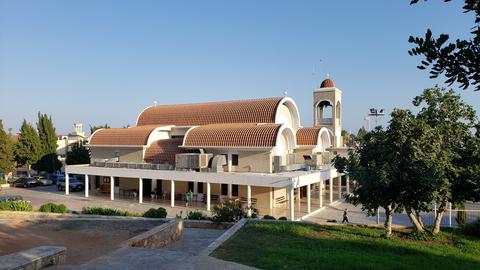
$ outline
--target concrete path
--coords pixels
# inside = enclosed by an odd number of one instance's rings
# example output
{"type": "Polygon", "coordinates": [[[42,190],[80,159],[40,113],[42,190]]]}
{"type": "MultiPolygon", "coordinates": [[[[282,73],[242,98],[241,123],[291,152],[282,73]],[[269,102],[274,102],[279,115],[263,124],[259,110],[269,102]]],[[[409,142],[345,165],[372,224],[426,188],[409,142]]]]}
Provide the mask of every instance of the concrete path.
{"type": "Polygon", "coordinates": [[[77,266],[61,266],[53,268],[58,270],[75,269],[97,270],[116,269],[192,269],[205,270],[240,269],[256,269],[231,262],[224,261],[208,256],[199,256],[199,253],[222,234],[224,230],[207,229],[185,228],[184,233],[184,239],[166,247],[161,249],[127,248],[121,248],[105,256],[93,260],[85,264],[77,266]]]}

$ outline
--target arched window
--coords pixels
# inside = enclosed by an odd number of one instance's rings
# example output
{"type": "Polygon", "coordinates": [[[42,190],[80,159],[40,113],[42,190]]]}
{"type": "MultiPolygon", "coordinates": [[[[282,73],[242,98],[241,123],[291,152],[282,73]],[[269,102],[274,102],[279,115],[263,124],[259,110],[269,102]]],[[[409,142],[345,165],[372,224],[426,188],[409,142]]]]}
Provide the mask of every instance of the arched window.
{"type": "Polygon", "coordinates": [[[331,124],[332,122],[333,115],[332,106],[331,102],[327,100],[322,100],[324,101],[319,102],[316,108],[318,125],[319,124],[331,124]]]}
{"type": "Polygon", "coordinates": [[[336,119],[341,119],[341,105],[340,101],[337,101],[336,108],[336,119]]]}

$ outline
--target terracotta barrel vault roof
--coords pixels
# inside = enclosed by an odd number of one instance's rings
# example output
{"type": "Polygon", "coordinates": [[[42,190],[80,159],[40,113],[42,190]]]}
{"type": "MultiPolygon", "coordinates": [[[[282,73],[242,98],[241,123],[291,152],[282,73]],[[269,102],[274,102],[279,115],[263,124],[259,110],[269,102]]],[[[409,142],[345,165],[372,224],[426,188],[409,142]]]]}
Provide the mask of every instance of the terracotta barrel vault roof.
{"type": "Polygon", "coordinates": [[[308,145],[310,146],[317,145],[318,141],[318,137],[320,132],[320,127],[311,127],[307,128],[301,128],[297,130],[296,135],[297,145],[308,145]]]}
{"type": "Polygon", "coordinates": [[[138,117],[137,126],[150,125],[166,125],[189,126],[202,125],[220,123],[275,123],[276,110],[282,98],[276,97],[270,98],[243,100],[216,102],[190,104],[170,105],[159,105],[150,107],[144,110],[138,117]]]}
{"type": "Polygon", "coordinates": [[[325,79],[325,80],[321,82],[320,88],[324,88],[335,87],[335,84],[333,80],[329,79],[325,79]]]}
{"type": "Polygon", "coordinates": [[[175,155],[178,153],[182,153],[186,151],[179,147],[183,142],[183,138],[174,138],[168,139],[158,140],[154,142],[149,146],[145,152],[144,160],[148,163],[167,164],[175,164],[175,155]]]}
{"type": "Polygon", "coordinates": [[[111,128],[99,130],[94,133],[90,139],[90,145],[136,145],[141,146],[146,145],[148,140],[149,136],[154,129],[158,127],[157,125],[150,125],[146,126],[127,128],[111,128]]]}
{"type": "Polygon", "coordinates": [[[196,127],[191,129],[186,135],[183,146],[190,147],[274,147],[276,143],[277,135],[281,125],[277,124],[260,124],[244,123],[242,124],[214,124],[196,127]]]}

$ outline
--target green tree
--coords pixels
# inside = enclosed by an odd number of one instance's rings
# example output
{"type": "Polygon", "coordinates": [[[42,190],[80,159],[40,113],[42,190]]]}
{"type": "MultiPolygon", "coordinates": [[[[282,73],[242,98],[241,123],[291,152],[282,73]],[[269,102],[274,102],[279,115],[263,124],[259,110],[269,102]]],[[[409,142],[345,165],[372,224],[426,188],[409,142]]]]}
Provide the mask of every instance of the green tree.
{"type": "Polygon", "coordinates": [[[16,143],[14,148],[15,160],[17,164],[21,166],[26,165],[29,176],[30,172],[30,166],[38,161],[42,154],[42,147],[39,136],[36,131],[31,124],[24,120],[20,129],[19,136],[19,141],[16,143]]]}
{"type": "MultiPolygon", "coordinates": [[[[475,87],[475,91],[480,90],[480,1],[476,0],[464,0],[464,4],[463,9],[464,13],[475,12],[474,26],[471,31],[473,38],[469,40],[462,40],[458,39],[453,43],[447,43],[450,35],[442,34],[437,38],[433,36],[432,31],[428,29],[424,38],[410,36],[408,41],[416,46],[407,52],[411,55],[422,55],[424,58],[417,67],[423,70],[430,67],[430,78],[436,78],[443,73],[447,79],[446,82],[450,85],[457,81],[464,90],[472,83],[475,87]]],[[[416,4],[420,0],[411,0],[411,4],[416,4]]],[[[448,3],[451,0],[443,0],[448,3]]]]}
{"type": "Polygon", "coordinates": [[[11,172],[15,169],[14,155],[13,150],[13,144],[11,140],[9,135],[4,131],[3,124],[2,120],[0,118],[0,172],[6,175],[11,172]]]}
{"type": "Polygon", "coordinates": [[[107,124],[103,124],[105,125],[93,126],[90,125],[90,134],[93,134],[96,130],[101,129],[107,129],[111,127],[107,124]]]}
{"type": "Polygon", "coordinates": [[[42,156],[35,165],[35,168],[39,171],[46,171],[51,173],[60,169],[62,165],[57,156],[57,138],[54,126],[51,117],[46,114],[41,114],[39,111],[38,116],[37,128],[42,147],[42,156]]]}
{"type": "Polygon", "coordinates": [[[362,205],[362,210],[367,211],[368,215],[375,215],[377,209],[381,207],[385,209],[386,216],[385,227],[385,236],[390,237],[392,233],[393,213],[399,209],[398,199],[400,195],[395,182],[391,174],[392,168],[390,147],[386,137],[387,133],[378,126],[376,129],[361,136],[357,137],[352,149],[349,152],[348,158],[337,156],[334,160],[335,167],[341,172],[347,173],[357,182],[352,191],[353,195],[347,197],[346,200],[354,205],[362,205]]]}
{"type": "Polygon", "coordinates": [[[90,154],[87,148],[86,149],[82,142],[79,142],[72,145],[72,150],[67,153],[66,158],[66,164],[70,165],[79,164],[89,164],[90,162],[90,154]]]}

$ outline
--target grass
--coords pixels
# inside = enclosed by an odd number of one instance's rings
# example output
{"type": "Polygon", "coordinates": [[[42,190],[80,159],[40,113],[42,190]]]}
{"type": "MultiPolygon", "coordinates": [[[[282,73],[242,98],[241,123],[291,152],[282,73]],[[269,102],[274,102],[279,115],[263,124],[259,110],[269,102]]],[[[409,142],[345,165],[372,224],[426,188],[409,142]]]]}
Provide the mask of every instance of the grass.
{"type": "Polygon", "coordinates": [[[379,228],[352,226],[333,226],[313,224],[263,221],[264,222],[249,222],[230,239],[213,252],[213,256],[218,258],[264,269],[423,269],[479,269],[480,261],[480,239],[465,236],[458,230],[448,230],[443,232],[432,241],[418,240],[408,232],[396,232],[392,238],[386,239],[382,237],[383,230],[379,228]]]}

